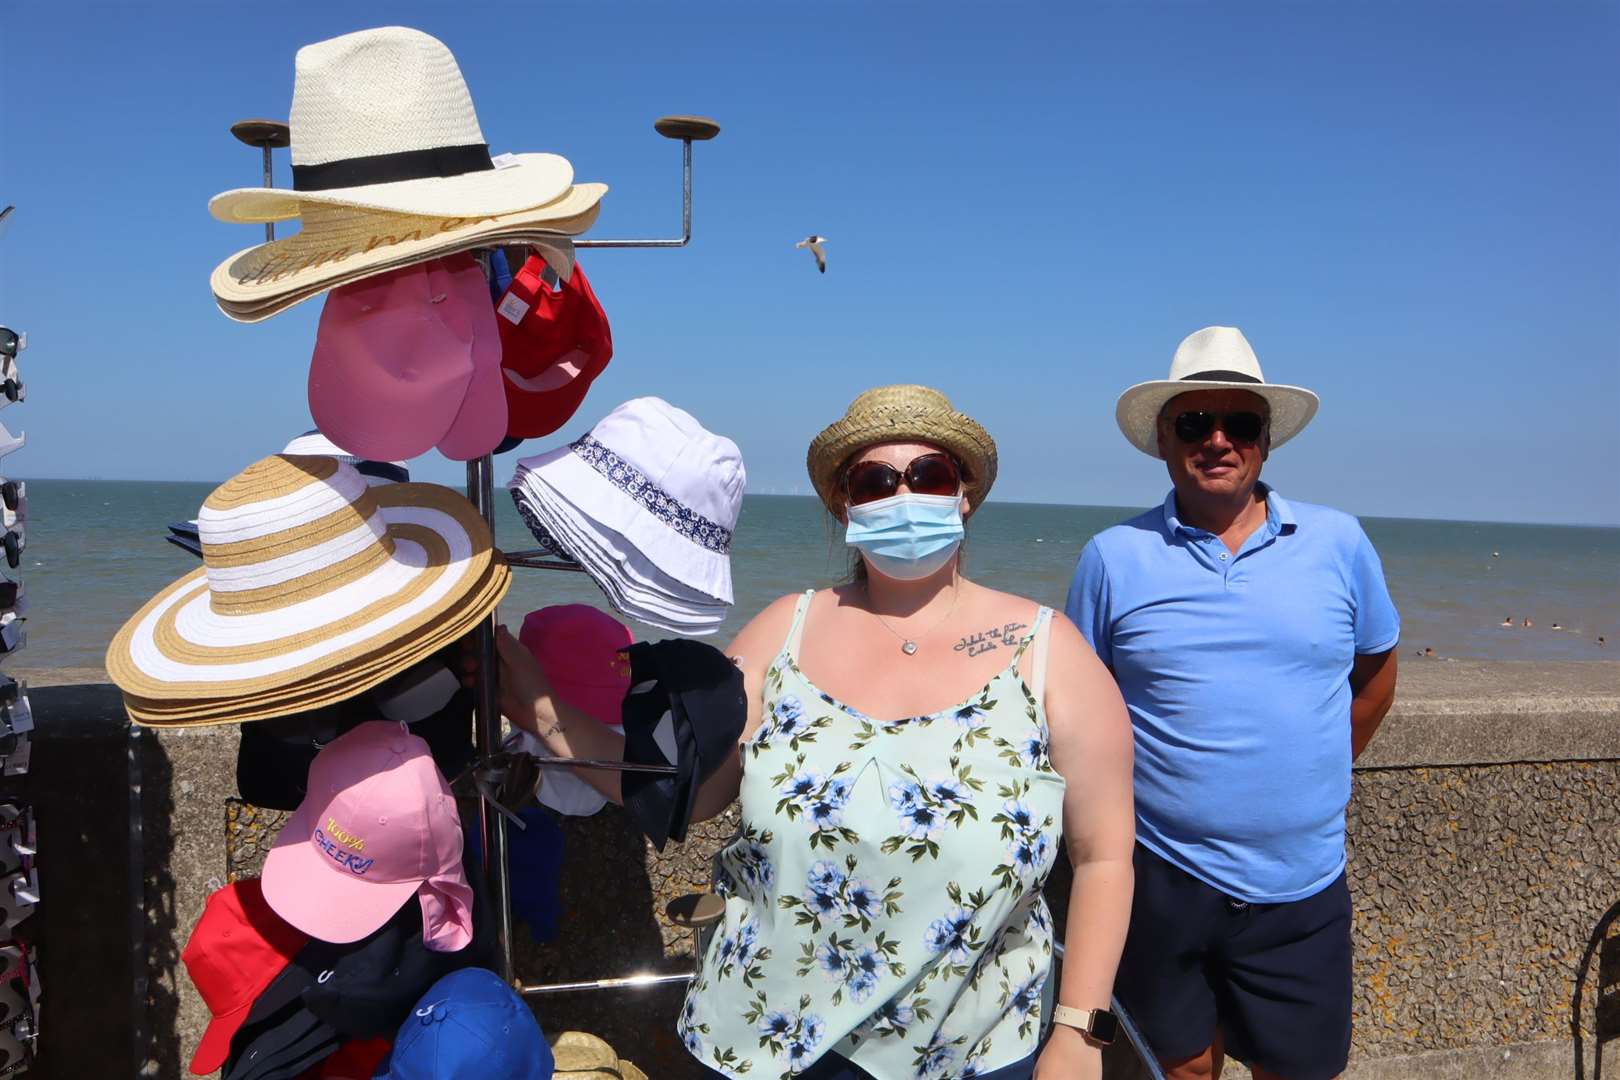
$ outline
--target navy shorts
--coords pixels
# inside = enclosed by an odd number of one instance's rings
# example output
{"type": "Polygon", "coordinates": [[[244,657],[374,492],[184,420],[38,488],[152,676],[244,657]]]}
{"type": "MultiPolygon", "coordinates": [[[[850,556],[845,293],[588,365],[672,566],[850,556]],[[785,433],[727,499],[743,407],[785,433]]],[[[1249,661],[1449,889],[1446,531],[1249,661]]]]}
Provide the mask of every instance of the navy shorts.
{"type": "Polygon", "coordinates": [[[1128,935],[1114,990],[1160,1061],[1174,1062],[1195,1056],[1213,1044],[1217,1028],[1223,1033],[1226,1054],[1291,1080],[1330,1080],[1346,1068],[1351,1034],[1351,903],[1344,875],[1311,897],[1284,903],[1243,903],[1195,878],[1138,844],[1135,853],[1135,891],[1128,935]]]}

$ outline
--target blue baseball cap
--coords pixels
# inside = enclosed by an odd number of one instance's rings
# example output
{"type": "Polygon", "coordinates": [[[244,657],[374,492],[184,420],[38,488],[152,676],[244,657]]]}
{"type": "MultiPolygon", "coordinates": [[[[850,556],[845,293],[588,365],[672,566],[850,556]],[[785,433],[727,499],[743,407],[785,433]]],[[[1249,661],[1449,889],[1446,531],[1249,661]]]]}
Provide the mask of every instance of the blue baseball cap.
{"type": "Polygon", "coordinates": [[[389,1055],[373,1080],[548,1080],[554,1073],[554,1057],[531,1011],[511,987],[490,970],[467,967],[440,978],[420,1000],[402,1026],[389,1055]]]}

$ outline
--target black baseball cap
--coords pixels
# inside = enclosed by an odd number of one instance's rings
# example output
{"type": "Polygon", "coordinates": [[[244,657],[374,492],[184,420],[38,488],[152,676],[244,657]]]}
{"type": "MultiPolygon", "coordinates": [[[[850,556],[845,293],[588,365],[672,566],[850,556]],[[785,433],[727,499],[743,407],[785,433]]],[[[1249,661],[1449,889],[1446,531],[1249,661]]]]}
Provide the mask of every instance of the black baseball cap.
{"type": "Polygon", "coordinates": [[[684,842],[699,786],[732,754],[747,720],[747,704],[742,673],[730,659],[713,646],[687,639],[671,639],[653,643],[636,643],[625,650],[631,662],[631,686],[620,711],[625,733],[624,761],[637,764],[675,765],[675,775],[625,772],[621,780],[624,805],[632,819],[660,852],[668,839],[684,842]]]}

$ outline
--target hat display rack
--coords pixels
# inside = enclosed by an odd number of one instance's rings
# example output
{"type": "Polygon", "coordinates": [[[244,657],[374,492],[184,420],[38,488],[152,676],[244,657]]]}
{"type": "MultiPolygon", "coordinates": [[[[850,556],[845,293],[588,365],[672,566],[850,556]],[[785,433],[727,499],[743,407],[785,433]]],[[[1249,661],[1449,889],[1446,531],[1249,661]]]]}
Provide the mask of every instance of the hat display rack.
{"type": "MultiPolygon", "coordinates": [[[[695,972],[647,973],[563,983],[525,983],[514,970],[512,955],[513,918],[507,825],[516,816],[496,801],[506,754],[502,749],[496,640],[497,617],[493,612],[473,633],[479,668],[474,686],[474,731],[477,760],[471,771],[479,801],[479,824],[488,885],[496,924],[498,972],[524,997],[586,991],[636,989],[691,981],[695,972]]],[[[702,116],[674,115],[659,117],[653,126],[658,135],[681,142],[682,212],[679,237],[574,239],[575,249],[678,249],[689,245],[692,235],[692,176],[693,142],[712,140],[721,131],[717,122],[702,116]]],[[[240,142],[262,150],[264,186],[273,187],[272,150],[290,145],[290,128],[285,122],[251,118],[233,124],[229,130],[240,142]]],[[[486,454],[466,462],[466,496],[494,535],[494,456],[486,454]]],[[[718,896],[697,894],[673,900],[666,912],[671,921],[698,936],[724,913],[718,896]]],[[[675,767],[606,760],[538,756],[533,764],[670,775],[677,771],[675,767]]],[[[583,573],[581,565],[560,559],[543,548],[504,553],[508,567],[583,573]]],[[[266,222],[266,241],[274,239],[274,225],[266,222]]]]}

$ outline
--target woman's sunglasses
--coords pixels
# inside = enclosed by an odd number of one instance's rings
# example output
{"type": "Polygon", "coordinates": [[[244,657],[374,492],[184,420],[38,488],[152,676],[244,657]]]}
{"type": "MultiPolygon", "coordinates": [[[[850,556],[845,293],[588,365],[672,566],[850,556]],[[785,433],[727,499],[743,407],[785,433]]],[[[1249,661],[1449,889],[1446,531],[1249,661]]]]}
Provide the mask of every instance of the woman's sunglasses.
{"type": "Polygon", "coordinates": [[[1259,440],[1265,427],[1266,418],[1257,412],[1245,411],[1218,413],[1203,411],[1189,411],[1181,413],[1174,418],[1172,427],[1177,437],[1184,443],[1195,444],[1204,442],[1218,425],[1232,441],[1252,444],[1259,440]]]}
{"type": "Polygon", "coordinates": [[[845,487],[850,505],[859,505],[894,496],[902,480],[914,494],[942,496],[957,495],[961,484],[961,472],[956,462],[948,453],[934,452],[912,459],[903,472],[884,462],[862,461],[853,466],[845,473],[845,487]]]}

